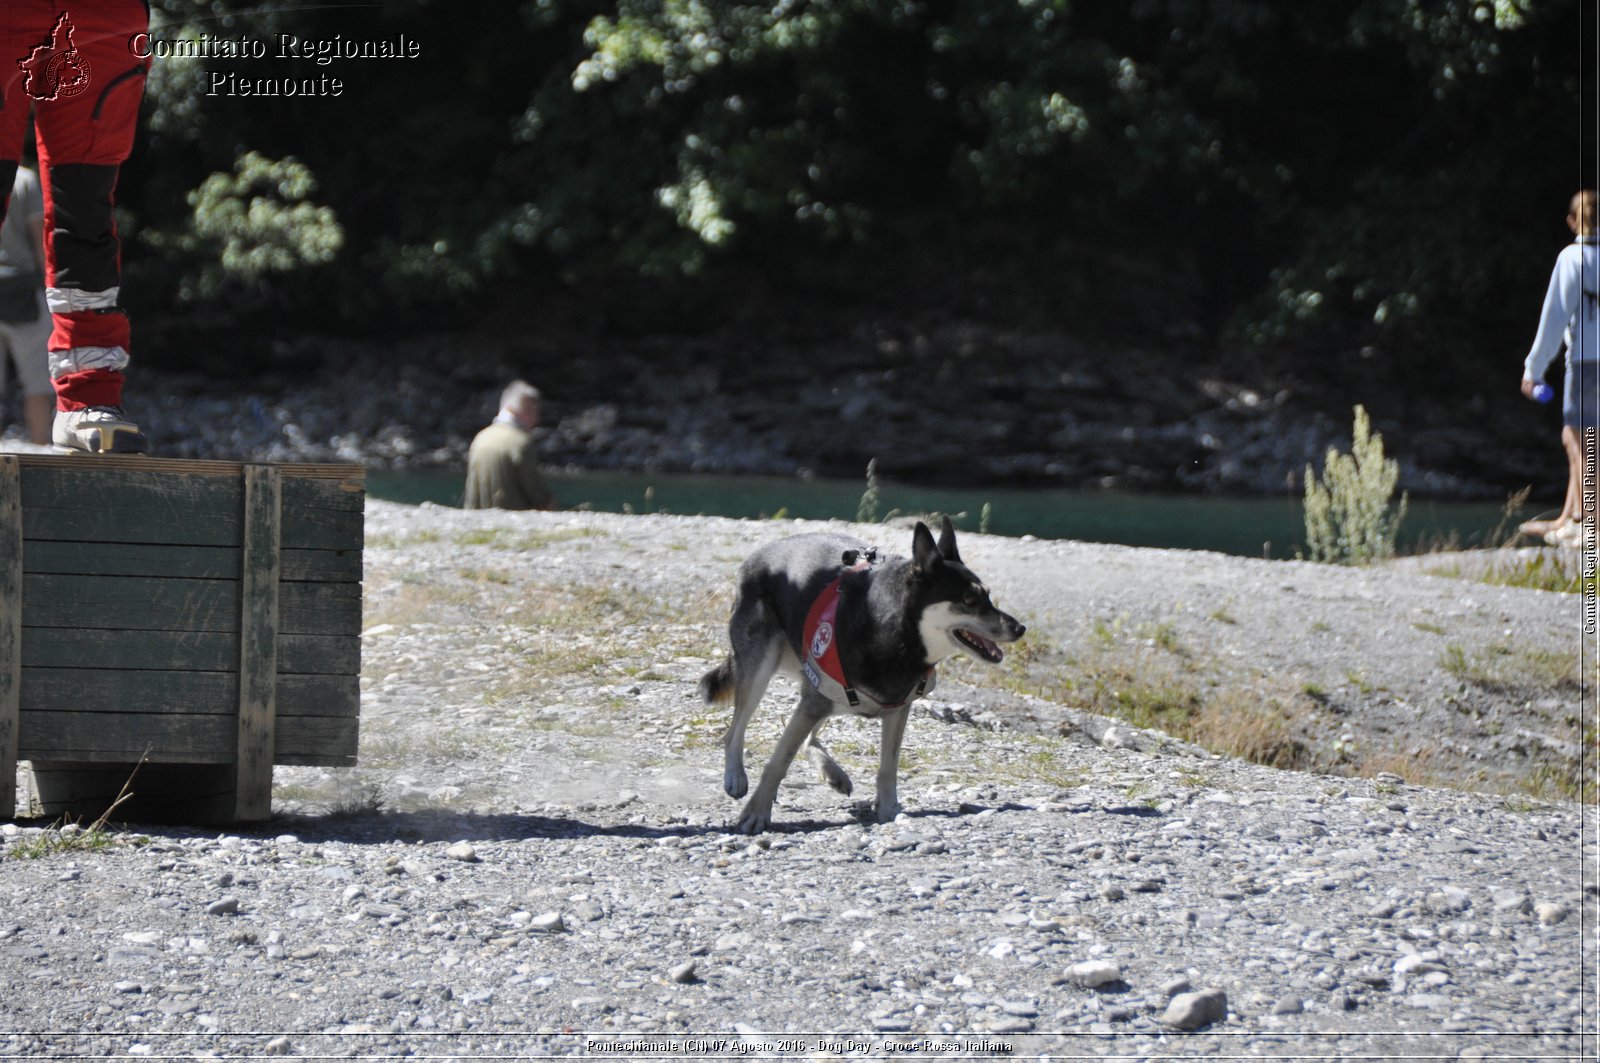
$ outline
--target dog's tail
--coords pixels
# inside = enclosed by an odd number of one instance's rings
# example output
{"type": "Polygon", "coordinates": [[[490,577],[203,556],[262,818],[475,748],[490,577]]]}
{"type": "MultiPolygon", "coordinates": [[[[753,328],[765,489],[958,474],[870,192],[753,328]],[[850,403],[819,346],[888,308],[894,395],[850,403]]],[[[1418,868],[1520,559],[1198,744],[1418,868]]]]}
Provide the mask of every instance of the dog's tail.
{"type": "Polygon", "coordinates": [[[701,677],[698,688],[701,698],[708,704],[726,703],[732,700],[734,693],[734,676],[732,659],[728,658],[701,677]]]}

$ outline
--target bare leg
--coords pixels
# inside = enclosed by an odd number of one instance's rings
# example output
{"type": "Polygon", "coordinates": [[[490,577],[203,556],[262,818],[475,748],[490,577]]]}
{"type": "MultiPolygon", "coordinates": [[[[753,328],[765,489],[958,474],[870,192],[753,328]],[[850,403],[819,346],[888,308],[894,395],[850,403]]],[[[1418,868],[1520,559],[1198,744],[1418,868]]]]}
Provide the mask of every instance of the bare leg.
{"type": "Polygon", "coordinates": [[[1561,440],[1568,462],[1568,481],[1563,506],[1558,516],[1548,520],[1532,520],[1519,525],[1519,531],[1528,535],[1543,536],[1579,518],[1582,484],[1583,446],[1577,429],[1564,425],[1561,434],[1561,440]]]}
{"type": "Polygon", "coordinates": [[[51,442],[51,434],[55,405],[55,398],[52,392],[40,395],[29,395],[24,398],[24,415],[29,441],[35,445],[48,446],[51,442]]]}
{"type": "MultiPolygon", "coordinates": [[[[1564,425],[1561,439],[1569,462],[1569,478],[1567,494],[1560,519],[1562,522],[1579,519],[1582,508],[1582,496],[1584,456],[1584,446],[1578,430],[1564,425]]],[[[1592,429],[1586,433],[1592,436],[1592,429]]]]}

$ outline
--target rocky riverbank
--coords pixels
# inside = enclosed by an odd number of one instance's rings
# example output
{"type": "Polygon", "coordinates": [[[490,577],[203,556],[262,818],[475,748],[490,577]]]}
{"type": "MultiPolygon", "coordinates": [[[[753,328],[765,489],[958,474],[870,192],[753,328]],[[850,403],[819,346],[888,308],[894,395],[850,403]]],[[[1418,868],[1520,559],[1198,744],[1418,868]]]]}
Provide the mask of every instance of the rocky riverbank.
{"type": "MultiPolygon", "coordinates": [[[[729,336],[607,339],[579,336],[511,342],[466,335],[412,338],[396,344],[309,338],[276,343],[281,370],[234,381],[222,363],[206,378],[138,364],[129,379],[128,402],[162,456],[277,461],[350,460],[374,466],[461,466],[471,437],[493,414],[501,386],[520,375],[547,391],[542,453],[550,464],[609,469],[859,478],[874,457],[883,476],[905,482],[972,485],[1002,483],[1151,490],[1280,494],[1297,483],[1308,463],[1320,466],[1329,445],[1350,449],[1350,402],[1318,384],[1202,368],[1174,375],[1189,354],[1100,350],[1067,336],[1011,333],[960,322],[935,326],[865,325],[840,338],[800,340],[729,336]]],[[[1402,488],[1419,495],[1500,499],[1530,482],[1547,494],[1562,479],[1555,425],[1540,430],[1538,412],[1520,398],[1439,412],[1376,388],[1364,401],[1402,467],[1402,488]]]]}
{"type": "MultiPolygon", "coordinates": [[[[733,570],[754,545],[813,525],[681,517],[475,512],[368,502],[361,765],[350,770],[278,769],[272,823],[222,831],[141,824],[95,837],[32,822],[0,827],[0,1054],[182,1057],[624,1054],[814,1056],[1059,1056],[1593,1058],[1595,810],[1558,796],[1584,779],[1567,758],[1586,738],[1576,682],[1579,597],[1496,587],[1402,570],[1383,572],[1088,544],[963,536],[962,555],[1031,629],[998,669],[952,663],[912,719],[902,768],[903,817],[879,828],[799,765],[780,794],[773,832],[754,839],[727,834],[738,807],[720,792],[722,711],[698,703],[694,682],[723,652],[733,570]],[[1153,689],[1218,726],[1194,736],[1256,735],[1255,756],[1299,751],[1300,771],[1252,764],[1089,707],[1150,708],[1153,689]]],[[[830,726],[832,751],[860,781],[873,771],[873,729],[848,720],[830,726]]],[[[751,728],[751,761],[771,750],[790,691],[780,680],[751,728]]],[[[854,529],[903,552],[904,528],[854,529]]]]}

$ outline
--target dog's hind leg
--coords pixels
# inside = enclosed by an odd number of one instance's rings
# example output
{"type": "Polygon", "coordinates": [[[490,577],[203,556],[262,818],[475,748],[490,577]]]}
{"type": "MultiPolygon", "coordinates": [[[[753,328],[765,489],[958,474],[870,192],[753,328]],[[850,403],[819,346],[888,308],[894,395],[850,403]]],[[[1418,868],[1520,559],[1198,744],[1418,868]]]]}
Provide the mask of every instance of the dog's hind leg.
{"type": "Polygon", "coordinates": [[[876,797],[875,810],[877,823],[890,823],[900,811],[897,793],[898,760],[909,715],[909,704],[895,711],[887,712],[881,717],[882,727],[880,746],[880,759],[876,781],[876,797]]]}
{"type": "Polygon", "coordinates": [[[832,704],[807,690],[802,696],[785,727],[753,793],[745,805],[735,829],[737,833],[756,834],[764,832],[770,825],[773,805],[777,791],[794,759],[817,725],[819,716],[825,716],[832,711],[832,704]]]}
{"type": "Polygon", "coordinates": [[[781,660],[785,646],[781,636],[750,646],[733,658],[733,717],[724,736],[725,757],[724,788],[730,797],[741,798],[748,792],[748,783],[744,763],[744,746],[746,729],[768,686],[781,660]]]}
{"type": "Polygon", "coordinates": [[[829,716],[818,720],[810,735],[806,748],[807,757],[818,769],[824,781],[835,791],[847,796],[852,793],[853,785],[848,775],[832,757],[821,743],[818,735],[829,716]]]}

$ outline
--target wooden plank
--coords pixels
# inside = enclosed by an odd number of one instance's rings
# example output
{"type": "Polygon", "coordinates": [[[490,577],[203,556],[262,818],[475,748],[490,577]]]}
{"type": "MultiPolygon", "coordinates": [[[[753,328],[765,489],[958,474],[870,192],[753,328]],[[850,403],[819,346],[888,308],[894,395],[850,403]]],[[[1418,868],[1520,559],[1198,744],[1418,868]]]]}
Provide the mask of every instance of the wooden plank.
{"type": "Polygon", "coordinates": [[[283,484],[285,510],[292,508],[360,513],[364,512],[364,469],[360,466],[348,466],[353,475],[334,477],[310,478],[297,478],[286,475],[295,466],[279,465],[274,467],[285,473],[283,484]]]}
{"type": "Polygon", "coordinates": [[[362,549],[358,546],[352,549],[336,550],[285,548],[281,551],[281,579],[286,582],[299,582],[360,583],[364,577],[362,549]]]}
{"type": "Polygon", "coordinates": [[[22,591],[23,547],[19,464],[14,456],[0,454],[0,819],[11,819],[15,814],[15,792],[18,755],[22,640],[22,591]]]}
{"type": "Polygon", "coordinates": [[[359,635],[308,635],[279,633],[278,669],[280,676],[330,675],[356,678],[361,670],[361,641],[359,635]]]}
{"type": "MultiPolygon", "coordinates": [[[[23,710],[21,730],[24,744],[18,749],[21,759],[79,763],[126,762],[147,754],[150,760],[168,763],[232,763],[236,747],[236,729],[233,715],[154,715],[57,712],[33,714],[23,710]]],[[[277,764],[303,766],[343,766],[355,764],[359,721],[354,717],[302,717],[280,717],[277,722],[277,764]]]]}
{"type": "Polygon", "coordinates": [[[282,544],[285,548],[358,551],[362,548],[364,531],[364,512],[360,510],[322,510],[301,506],[284,512],[282,544]]]}
{"type": "MultiPolygon", "coordinates": [[[[128,630],[238,632],[241,605],[239,582],[235,580],[172,579],[58,574],[24,574],[23,579],[23,626],[33,628],[86,628],[128,630]]],[[[279,588],[280,632],[309,635],[347,635],[360,633],[362,588],[356,583],[284,583],[279,588]]]]}
{"type": "MultiPolygon", "coordinates": [[[[122,713],[158,715],[234,715],[240,696],[239,678],[235,672],[184,672],[98,668],[24,668],[20,705],[21,714],[63,712],[103,715],[122,713]]],[[[292,675],[277,678],[278,716],[353,716],[359,712],[359,677],[352,675],[292,675]]]]}
{"type": "Polygon", "coordinates": [[[24,576],[23,624],[31,628],[91,628],[121,630],[198,631],[237,632],[239,619],[239,583],[235,580],[168,579],[60,574],[28,574],[24,576]]]}
{"type": "Polygon", "coordinates": [[[287,766],[351,766],[356,764],[359,735],[359,719],[354,716],[279,716],[276,762],[287,766]]]}
{"type": "Polygon", "coordinates": [[[29,540],[64,540],[106,543],[163,543],[196,546],[236,546],[240,540],[242,485],[235,480],[170,471],[142,471],[108,468],[98,460],[91,465],[81,462],[74,466],[22,467],[22,486],[30,498],[24,514],[24,536],[29,540]]]}
{"type": "MultiPolygon", "coordinates": [[[[210,579],[236,579],[240,570],[239,548],[140,543],[94,543],[48,540],[30,540],[25,559],[25,572],[36,574],[62,574],[210,579]]],[[[363,576],[360,550],[323,550],[293,549],[281,551],[281,579],[293,582],[360,582],[363,576]]]]}
{"type": "MultiPolygon", "coordinates": [[[[278,682],[278,718],[281,724],[287,718],[305,719],[358,719],[360,708],[360,676],[353,675],[280,675],[278,682]]],[[[355,752],[352,744],[350,752],[355,752]]]]}
{"type": "MultiPolygon", "coordinates": [[[[110,490],[97,506],[80,497],[71,503],[29,505],[24,515],[24,537],[30,541],[61,541],[227,547],[239,543],[238,513],[240,494],[224,485],[201,480],[202,492],[182,478],[170,478],[178,487],[167,492],[152,485],[120,485],[110,490]]],[[[345,551],[359,551],[364,528],[362,511],[324,510],[301,508],[286,513],[283,522],[283,545],[288,548],[345,551]]],[[[85,485],[85,491],[98,492],[102,484],[85,485]]],[[[23,488],[32,494],[34,489],[24,480],[23,488]]]]}
{"type": "Polygon", "coordinates": [[[239,650],[238,635],[230,633],[95,629],[91,628],[27,628],[21,665],[26,669],[75,669],[91,665],[95,668],[130,670],[222,672],[235,666],[239,650]]]}
{"type": "MultiPolygon", "coordinates": [[[[117,475],[144,472],[167,472],[196,477],[214,477],[238,482],[244,463],[233,461],[162,458],[140,455],[103,455],[94,457],[93,466],[113,471],[117,475]]],[[[286,481],[308,479],[352,480],[359,484],[364,482],[364,466],[352,463],[295,463],[275,465],[286,481]]],[[[87,464],[79,456],[19,454],[15,456],[24,469],[82,470],[87,464]]]]}
{"type": "Polygon", "coordinates": [[[364,576],[362,551],[359,546],[353,549],[337,550],[287,548],[281,549],[281,579],[286,582],[303,582],[360,583],[364,576]]]}
{"type": "Polygon", "coordinates": [[[282,542],[285,548],[298,548],[361,551],[364,541],[364,482],[360,480],[303,479],[283,482],[284,517],[282,542]]]}
{"type": "Polygon", "coordinates": [[[270,818],[272,771],[275,743],[280,565],[279,544],[282,480],[270,466],[247,466],[244,471],[244,507],[241,582],[240,655],[238,669],[237,757],[235,763],[235,818],[245,822],[270,818]]]}
{"type": "MultiPolygon", "coordinates": [[[[24,516],[24,538],[31,540],[231,546],[240,543],[243,487],[237,463],[216,463],[233,470],[233,477],[197,473],[196,468],[210,463],[166,462],[147,469],[144,463],[85,462],[59,458],[53,463],[20,461],[22,488],[30,498],[24,516]]],[[[347,475],[337,478],[293,477],[282,529],[283,546],[306,549],[359,550],[362,542],[364,497],[362,477],[344,465],[347,475]]],[[[283,475],[294,466],[274,466],[283,475]]]]}
{"type": "Polygon", "coordinates": [[[238,574],[239,552],[237,547],[77,542],[30,539],[25,568],[28,574],[63,574],[93,576],[159,577],[197,579],[234,579],[238,574]]]}
{"type": "Polygon", "coordinates": [[[286,583],[280,586],[280,629],[282,633],[329,636],[359,634],[361,629],[362,593],[360,585],[343,583],[286,583]]]}
{"type": "MultiPolygon", "coordinates": [[[[87,662],[98,668],[165,671],[228,671],[236,667],[241,647],[237,633],[55,628],[24,628],[22,668],[81,668],[87,662]]],[[[305,635],[281,635],[278,641],[278,675],[357,675],[360,670],[360,640],[358,636],[305,635]]]]}
{"type": "Polygon", "coordinates": [[[25,705],[21,712],[19,757],[29,760],[83,761],[136,760],[142,755],[156,761],[180,763],[230,763],[235,755],[236,731],[233,713],[205,715],[189,713],[173,713],[32,711],[25,705]]]}

